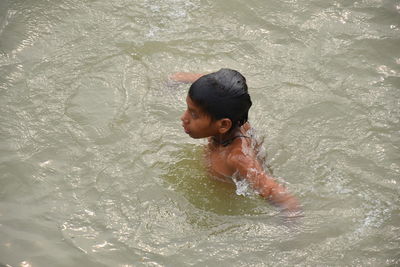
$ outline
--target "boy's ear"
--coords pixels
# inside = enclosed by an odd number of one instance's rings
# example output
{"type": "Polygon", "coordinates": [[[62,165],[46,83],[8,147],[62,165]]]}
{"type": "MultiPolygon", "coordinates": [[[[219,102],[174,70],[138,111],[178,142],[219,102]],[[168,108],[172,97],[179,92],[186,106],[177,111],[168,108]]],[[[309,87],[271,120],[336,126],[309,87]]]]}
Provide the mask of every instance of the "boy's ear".
{"type": "Polygon", "coordinates": [[[223,134],[229,131],[232,126],[232,121],[228,118],[224,118],[219,121],[219,133],[222,134],[223,134]]]}

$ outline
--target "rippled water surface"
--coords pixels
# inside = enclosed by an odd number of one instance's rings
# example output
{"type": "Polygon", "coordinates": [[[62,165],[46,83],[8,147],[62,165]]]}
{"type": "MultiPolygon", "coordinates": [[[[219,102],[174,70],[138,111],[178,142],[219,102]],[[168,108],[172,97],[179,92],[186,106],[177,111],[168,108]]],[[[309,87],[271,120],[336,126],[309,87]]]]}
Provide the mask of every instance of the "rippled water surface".
{"type": "Polygon", "coordinates": [[[0,265],[17,266],[291,266],[381,266],[400,265],[400,121],[400,2],[393,0],[336,1],[192,0],[87,1],[1,0],[0,9],[0,265]],[[181,129],[179,117],[184,108],[188,85],[170,83],[168,76],[177,71],[205,72],[217,70],[222,67],[236,68],[247,78],[253,100],[250,121],[264,142],[267,158],[265,165],[300,199],[304,210],[304,217],[292,225],[283,224],[275,209],[259,197],[238,195],[234,186],[210,179],[201,163],[203,141],[190,139],[181,129]]]}

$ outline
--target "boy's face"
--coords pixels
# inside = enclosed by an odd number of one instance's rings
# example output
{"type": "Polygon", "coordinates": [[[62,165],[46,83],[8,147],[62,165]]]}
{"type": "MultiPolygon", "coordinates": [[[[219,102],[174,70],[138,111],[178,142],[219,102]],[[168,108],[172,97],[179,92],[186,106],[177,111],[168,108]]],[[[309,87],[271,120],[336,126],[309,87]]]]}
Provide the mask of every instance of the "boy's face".
{"type": "Polygon", "coordinates": [[[200,107],[193,102],[188,95],[186,99],[187,105],[187,109],[181,117],[182,123],[184,130],[187,134],[193,138],[203,138],[212,136],[216,136],[219,132],[218,130],[218,126],[217,122],[212,120],[210,116],[203,111],[200,107]]]}

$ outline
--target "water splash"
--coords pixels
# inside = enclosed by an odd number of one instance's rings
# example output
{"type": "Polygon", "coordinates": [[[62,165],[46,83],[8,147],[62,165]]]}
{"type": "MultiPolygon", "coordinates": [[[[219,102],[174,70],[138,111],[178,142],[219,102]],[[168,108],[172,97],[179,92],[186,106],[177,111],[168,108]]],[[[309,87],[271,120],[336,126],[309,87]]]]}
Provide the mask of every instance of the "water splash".
{"type": "Polygon", "coordinates": [[[232,178],[233,181],[236,186],[236,194],[238,195],[247,196],[251,196],[256,194],[256,192],[252,189],[250,184],[247,180],[238,178],[238,175],[234,174],[232,178]]]}

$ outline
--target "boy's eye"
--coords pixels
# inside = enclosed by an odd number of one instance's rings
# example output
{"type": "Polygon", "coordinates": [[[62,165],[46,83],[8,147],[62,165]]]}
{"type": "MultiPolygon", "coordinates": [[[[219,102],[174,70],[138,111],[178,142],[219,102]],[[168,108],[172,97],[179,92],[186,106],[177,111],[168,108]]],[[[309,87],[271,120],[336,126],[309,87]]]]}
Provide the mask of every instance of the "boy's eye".
{"type": "Polygon", "coordinates": [[[192,112],[190,112],[190,113],[193,119],[194,118],[198,118],[198,115],[196,113],[192,112]]]}

